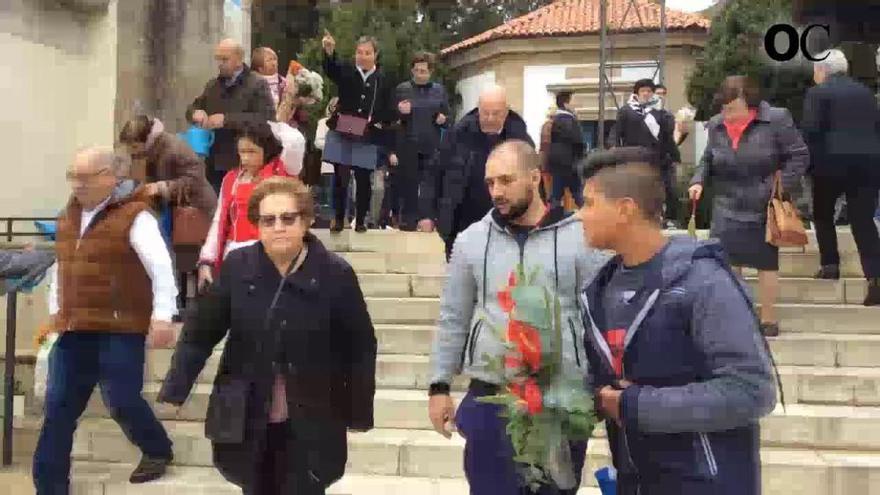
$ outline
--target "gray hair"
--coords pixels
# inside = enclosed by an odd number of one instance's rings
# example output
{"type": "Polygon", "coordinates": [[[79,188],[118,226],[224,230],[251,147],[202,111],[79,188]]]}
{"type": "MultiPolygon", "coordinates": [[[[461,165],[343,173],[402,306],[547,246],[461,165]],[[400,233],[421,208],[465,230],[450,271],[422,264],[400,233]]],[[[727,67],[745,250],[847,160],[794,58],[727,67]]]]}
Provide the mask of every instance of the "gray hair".
{"type": "Polygon", "coordinates": [[[365,36],[367,35],[359,37],[355,46],[359,46],[365,44],[371,44],[373,48],[375,53],[379,54],[379,45],[377,39],[373,36],[365,36]]]}
{"type": "Polygon", "coordinates": [[[94,146],[81,149],[78,154],[87,154],[91,163],[93,164],[96,170],[102,170],[107,169],[112,171],[117,178],[121,179],[129,176],[131,168],[131,159],[127,154],[119,152],[112,147],[108,146],[94,146]]]}
{"type": "Polygon", "coordinates": [[[849,64],[845,55],[840,49],[830,49],[822,52],[815,58],[822,59],[820,62],[815,62],[815,66],[821,67],[828,75],[837,74],[845,74],[848,72],[849,64]]]}

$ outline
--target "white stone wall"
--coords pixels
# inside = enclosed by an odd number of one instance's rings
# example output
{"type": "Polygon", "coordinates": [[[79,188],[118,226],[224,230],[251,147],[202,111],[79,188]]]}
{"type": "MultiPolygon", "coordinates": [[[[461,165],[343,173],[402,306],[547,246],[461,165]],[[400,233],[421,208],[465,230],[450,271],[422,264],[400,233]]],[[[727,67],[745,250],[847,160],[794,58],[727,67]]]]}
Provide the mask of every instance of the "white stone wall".
{"type": "Polygon", "coordinates": [[[109,145],[113,143],[114,109],[116,90],[116,0],[111,3],[108,11],[85,15],[61,8],[46,8],[43,3],[30,0],[8,0],[9,8],[0,13],[0,100],[0,149],[2,153],[2,192],[0,196],[0,216],[54,216],[65,203],[69,192],[63,176],[77,147],[94,144],[109,145]]]}
{"type": "Polygon", "coordinates": [[[540,146],[540,134],[541,128],[545,121],[549,107],[555,106],[554,94],[547,90],[547,85],[561,83],[566,80],[566,70],[570,65],[546,65],[544,66],[524,66],[523,71],[523,99],[522,104],[523,112],[522,116],[526,122],[528,131],[536,146],[540,146]]]}
{"type": "Polygon", "coordinates": [[[495,71],[488,71],[466,78],[462,79],[457,83],[456,88],[457,92],[461,95],[461,106],[457,112],[457,118],[460,119],[477,106],[480,92],[486,87],[495,83],[495,71]]]}

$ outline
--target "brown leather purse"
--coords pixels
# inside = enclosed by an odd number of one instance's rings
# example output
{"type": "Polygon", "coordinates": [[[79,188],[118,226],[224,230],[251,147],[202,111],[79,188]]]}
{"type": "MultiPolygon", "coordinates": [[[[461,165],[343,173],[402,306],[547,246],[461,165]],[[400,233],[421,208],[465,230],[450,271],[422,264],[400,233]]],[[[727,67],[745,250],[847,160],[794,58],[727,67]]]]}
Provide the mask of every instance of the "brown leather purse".
{"type": "Polygon", "coordinates": [[[804,225],[796,207],[789,201],[783,199],[783,189],[780,170],[775,173],[771,197],[767,209],[766,242],[777,247],[802,247],[807,245],[808,241],[804,225]]]}
{"type": "Polygon", "coordinates": [[[210,220],[204,212],[199,209],[192,206],[190,199],[190,191],[189,186],[184,186],[179,188],[177,197],[177,201],[173,211],[172,230],[172,245],[177,246],[186,247],[201,246],[204,242],[208,234],[210,227],[210,220]]]}

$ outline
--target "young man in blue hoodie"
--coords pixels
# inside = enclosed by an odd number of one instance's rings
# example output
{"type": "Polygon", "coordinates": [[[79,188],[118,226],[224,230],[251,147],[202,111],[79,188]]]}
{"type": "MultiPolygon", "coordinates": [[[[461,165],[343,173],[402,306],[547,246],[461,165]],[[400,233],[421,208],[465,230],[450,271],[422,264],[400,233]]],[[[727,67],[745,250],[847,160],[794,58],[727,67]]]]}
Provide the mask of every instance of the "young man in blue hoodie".
{"type": "Polygon", "coordinates": [[[585,205],[580,211],[586,243],[594,248],[611,250],[617,254],[583,291],[585,345],[598,412],[605,418],[613,462],[618,471],[618,494],[755,495],[761,492],[759,419],[774,410],[776,394],[769,354],[749,298],[740,280],[733,274],[718,243],[701,242],[685,236],[665,238],[658,222],[665,199],[662,179],[658,170],[639,160],[638,150],[618,149],[592,160],[585,188],[585,205]]]}

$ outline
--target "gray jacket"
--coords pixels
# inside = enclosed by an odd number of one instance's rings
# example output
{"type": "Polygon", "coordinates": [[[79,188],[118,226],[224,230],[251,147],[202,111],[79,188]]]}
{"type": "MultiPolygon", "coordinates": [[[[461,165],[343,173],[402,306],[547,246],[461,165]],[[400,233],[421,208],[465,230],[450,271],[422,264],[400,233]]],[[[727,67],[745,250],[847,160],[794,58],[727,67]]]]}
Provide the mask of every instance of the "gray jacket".
{"type": "Polygon", "coordinates": [[[794,125],[790,112],[783,108],[772,107],[766,102],[761,102],[756,119],[745,131],[735,151],[732,146],[721,115],[714,116],[708,123],[708,143],[690,184],[709,184],[714,191],[713,217],[722,217],[742,222],[764,223],[766,219],[766,209],[772,190],[773,176],[778,169],[782,171],[784,192],[798,193],[800,189],[800,179],[805,173],[809,163],[809,151],[799,131],[794,125]]]}
{"type": "Polygon", "coordinates": [[[511,231],[503,226],[494,209],[480,221],[473,224],[457,237],[447,273],[448,277],[442,296],[440,314],[434,339],[431,362],[431,383],[450,384],[454,376],[461,374],[493,384],[501,384],[503,377],[488,368],[487,358],[501,357],[505,351],[502,339],[508,319],[498,302],[497,294],[506,287],[510,273],[522,262],[527,273],[540,268],[538,282],[555,291],[559,297],[562,311],[564,371],[584,375],[588,369],[582,344],[584,328],[580,316],[579,291],[608,259],[606,254],[584,247],[582,224],[574,215],[565,215],[560,208],[547,216],[547,220],[530,232],[521,247],[511,231]]]}
{"type": "Polygon", "coordinates": [[[0,286],[0,295],[28,286],[38,283],[51,265],[55,262],[55,251],[40,250],[26,251],[4,250],[0,250],[0,278],[3,282],[0,286]]]}

